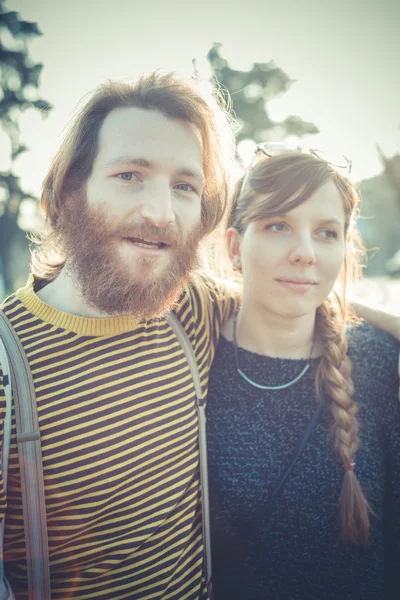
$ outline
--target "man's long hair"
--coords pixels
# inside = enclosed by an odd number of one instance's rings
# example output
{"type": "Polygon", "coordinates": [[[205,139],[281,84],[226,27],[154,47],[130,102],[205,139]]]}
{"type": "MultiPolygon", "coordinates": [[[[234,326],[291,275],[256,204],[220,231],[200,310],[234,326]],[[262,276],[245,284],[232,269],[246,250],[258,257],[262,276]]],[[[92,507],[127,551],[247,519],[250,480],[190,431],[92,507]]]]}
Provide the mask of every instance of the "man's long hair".
{"type": "Polygon", "coordinates": [[[36,246],[32,251],[31,269],[36,278],[52,280],[59,274],[68,258],[62,250],[62,235],[58,224],[67,198],[83,189],[90,175],[98,149],[99,131],[107,115],[116,108],[131,107],[159,111],[168,118],[180,120],[192,124],[199,132],[202,138],[204,157],[205,187],[202,199],[201,221],[202,237],[215,229],[226,211],[229,171],[234,152],[233,121],[225,102],[217,89],[212,90],[209,84],[192,79],[185,79],[173,73],[162,74],[154,72],[148,76],[143,76],[134,83],[110,81],[97,87],[88,97],[69,126],[44,181],[41,199],[41,209],[46,219],[43,234],[34,240],[36,246]]]}

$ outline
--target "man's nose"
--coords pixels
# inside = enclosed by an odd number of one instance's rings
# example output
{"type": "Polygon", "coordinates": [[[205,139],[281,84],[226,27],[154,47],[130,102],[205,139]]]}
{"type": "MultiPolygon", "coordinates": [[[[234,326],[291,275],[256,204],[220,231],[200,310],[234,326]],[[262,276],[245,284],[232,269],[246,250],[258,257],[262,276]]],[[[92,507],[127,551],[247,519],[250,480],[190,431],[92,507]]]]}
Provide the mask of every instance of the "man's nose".
{"type": "Polygon", "coordinates": [[[313,265],[316,261],[315,251],[312,239],[309,233],[304,233],[298,236],[290,254],[290,263],[299,263],[307,265],[313,265]]]}
{"type": "Polygon", "coordinates": [[[172,191],[169,185],[160,182],[159,184],[151,186],[143,199],[141,210],[141,215],[144,220],[149,222],[158,227],[164,227],[176,221],[173,205],[172,191]]]}

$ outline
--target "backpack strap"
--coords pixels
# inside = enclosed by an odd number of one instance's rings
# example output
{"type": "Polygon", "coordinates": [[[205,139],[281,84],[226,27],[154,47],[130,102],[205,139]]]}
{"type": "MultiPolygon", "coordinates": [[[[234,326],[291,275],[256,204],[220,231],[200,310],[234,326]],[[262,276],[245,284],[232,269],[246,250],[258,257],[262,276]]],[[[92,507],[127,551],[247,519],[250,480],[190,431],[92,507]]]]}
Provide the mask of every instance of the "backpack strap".
{"type": "Polygon", "coordinates": [[[202,391],[200,378],[196,359],[192,345],[186,333],[177,318],[173,313],[168,313],[164,316],[173,330],[185,353],[190,369],[194,384],[196,395],[196,407],[198,418],[200,466],[200,480],[202,511],[202,523],[204,558],[204,570],[207,587],[211,595],[211,577],[212,573],[211,562],[210,516],[209,501],[208,476],[206,434],[205,409],[205,402],[202,391]]]}
{"type": "Polygon", "coordinates": [[[26,354],[18,337],[13,327],[4,313],[0,309],[0,335],[7,352],[13,392],[16,420],[16,426],[23,510],[29,596],[29,600],[50,600],[50,577],[47,526],[41,446],[35,393],[33,380],[26,354]]]}
{"type": "MultiPolygon", "coordinates": [[[[0,336],[0,362],[2,373],[6,404],[5,409],[5,415],[3,423],[3,437],[1,449],[1,467],[5,494],[7,491],[8,463],[11,436],[12,418],[12,398],[11,387],[10,370],[7,353],[4,345],[0,336]]],[[[11,600],[15,598],[5,577],[3,560],[0,560],[0,598],[6,598],[11,600]]],[[[0,525],[0,555],[4,556],[3,548],[4,542],[4,538],[5,518],[3,518],[0,525]]]]}

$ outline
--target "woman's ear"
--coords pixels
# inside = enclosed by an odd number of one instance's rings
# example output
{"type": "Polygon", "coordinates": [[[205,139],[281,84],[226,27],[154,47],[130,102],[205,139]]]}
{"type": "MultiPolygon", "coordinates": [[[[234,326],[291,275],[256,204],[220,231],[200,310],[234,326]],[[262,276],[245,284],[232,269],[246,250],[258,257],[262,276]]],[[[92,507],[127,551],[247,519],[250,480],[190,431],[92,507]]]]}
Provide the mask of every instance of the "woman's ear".
{"type": "Polygon", "coordinates": [[[241,242],[241,238],[240,234],[236,228],[231,227],[227,231],[227,239],[228,253],[232,264],[233,270],[241,271],[241,255],[240,250],[241,242]]]}

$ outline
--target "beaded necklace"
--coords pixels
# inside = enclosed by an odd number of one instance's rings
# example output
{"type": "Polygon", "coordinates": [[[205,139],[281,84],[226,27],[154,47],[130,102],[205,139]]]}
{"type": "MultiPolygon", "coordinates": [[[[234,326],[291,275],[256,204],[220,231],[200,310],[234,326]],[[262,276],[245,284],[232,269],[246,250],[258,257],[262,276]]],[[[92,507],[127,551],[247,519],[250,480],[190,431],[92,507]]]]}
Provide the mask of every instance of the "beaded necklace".
{"type": "Polygon", "coordinates": [[[298,376],[291,381],[281,385],[275,386],[270,386],[259,384],[250,379],[240,368],[239,364],[238,353],[237,337],[236,333],[237,327],[237,320],[238,312],[236,312],[234,316],[233,325],[233,340],[235,357],[236,367],[238,374],[247,382],[257,388],[265,390],[281,390],[289,387],[293,385],[303,377],[308,370],[310,366],[311,362],[311,358],[314,346],[314,339],[311,349],[310,355],[307,364],[298,376]]]}

